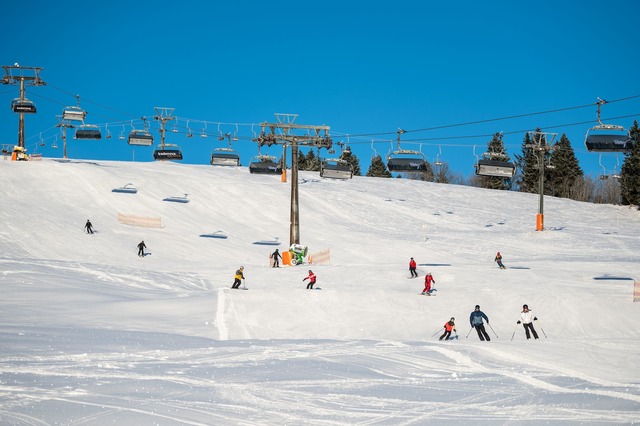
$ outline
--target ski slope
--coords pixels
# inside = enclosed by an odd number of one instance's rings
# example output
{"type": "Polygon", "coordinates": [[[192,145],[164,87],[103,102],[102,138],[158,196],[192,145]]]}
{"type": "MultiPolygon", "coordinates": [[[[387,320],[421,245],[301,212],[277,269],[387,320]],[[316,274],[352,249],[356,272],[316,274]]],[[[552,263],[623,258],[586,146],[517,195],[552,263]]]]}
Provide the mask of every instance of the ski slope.
{"type": "Polygon", "coordinates": [[[640,211],[627,207],[591,204],[545,197],[545,232],[534,231],[539,196],[407,180],[358,177],[346,182],[320,179],[316,172],[300,172],[300,240],[312,253],[330,249],[331,263],[270,269],[268,255],[276,248],[288,250],[290,187],[277,176],[251,175],[247,169],[178,164],[46,159],[40,162],[0,161],[1,197],[0,222],[0,425],[98,425],[109,424],[164,425],[262,425],[573,424],[634,424],[640,417],[640,303],[633,303],[633,280],[640,280],[640,211]],[[467,319],[477,303],[490,319],[490,342],[480,342],[467,319]],[[523,327],[516,324],[524,302],[534,311],[539,340],[525,340],[523,327]],[[161,228],[145,228],[118,223],[118,213],[161,219],[161,228]],[[458,340],[438,341],[445,321],[455,316],[458,340]],[[236,268],[244,265],[248,291],[230,290],[236,268]],[[438,297],[419,296],[427,271],[433,274],[438,297]],[[309,291],[302,280],[312,267],[321,291],[309,291]],[[410,256],[417,260],[419,279],[407,279],[410,256]],[[139,190],[135,195],[111,192],[129,182],[139,190]],[[507,270],[499,270],[492,260],[500,250],[507,270]],[[139,258],[136,245],[144,239],[149,255],[139,258]],[[98,232],[89,236],[82,228],[89,218],[98,232]],[[188,194],[189,204],[162,201],[188,194]],[[279,240],[280,246],[259,244],[279,240]],[[214,234],[227,238],[201,237],[214,234]]]}

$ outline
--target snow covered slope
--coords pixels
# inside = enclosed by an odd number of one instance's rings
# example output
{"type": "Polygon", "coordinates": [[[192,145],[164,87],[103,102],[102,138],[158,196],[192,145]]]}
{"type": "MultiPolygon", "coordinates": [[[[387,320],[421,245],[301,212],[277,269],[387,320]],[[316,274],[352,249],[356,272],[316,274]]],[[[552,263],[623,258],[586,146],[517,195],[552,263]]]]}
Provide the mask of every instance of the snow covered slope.
{"type": "Polygon", "coordinates": [[[626,207],[590,204],[545,197],[545,232],[534,232],[539,196],[407,180],[357,177],[349,181],[325,180],[310,172],[300,172],[300,236],[311,252],[330,249],[331,263],[270,269],[267,256],[277,247],[255,243],[279,240],[281,252],[288,248],[290,187],[277,176],[251,175],[247,169],[163,163],[105,162],[48,159],[30,163],[1,162],[0,288],[0,424],[370,424],[633,423],[640,413],[640,304],[633,304],[633,279],[640,280],[640,212],[626,207]],[[480,342],[467,319],[477,303],[489,317],[492,342],[480,342]],[[536,313],[539,341],[526,341],[522,327],[516,324],[524,302],[536,313]],[[118,213],[161,218],[162,228],[144,228],[118,223],[118,213]],[[444,323],[455,316],[459,339],[446,342],[437,340],[444,323]],[[229,289],[238,266],[244,265],[248,292],[229,289]],[[437,297],[419,296],[428,270],[436,278],[437,297]],[[312,267],[322,291],[308,291],[302,281],[312,267]],[[409,257],[417,260],[419,279],[407,280],[409,257]],[[137,195],[111,192],[130,182],[138,188],[137,195]],[[139,259],[136,246],[143,239],[151,255],[139,259]],[[499,250],[508,269],[500,271],[492,261],[499,250]],[[171,203],[162,199],[188,194],[189,203],[171,203]],[[90,236],[82,231],[88,218],[99,232],[90,236]]]}

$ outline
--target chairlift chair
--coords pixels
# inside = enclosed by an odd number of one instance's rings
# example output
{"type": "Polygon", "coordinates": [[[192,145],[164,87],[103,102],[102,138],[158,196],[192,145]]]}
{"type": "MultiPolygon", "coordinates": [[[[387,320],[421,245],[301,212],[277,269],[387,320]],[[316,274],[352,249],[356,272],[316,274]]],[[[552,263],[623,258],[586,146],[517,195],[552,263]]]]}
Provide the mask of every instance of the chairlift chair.
{"type": "Polygon", "coordinates": [[[211,165],[218,166],[240,166],[240,158],[238,154],[234,150],[230,148],[215,148],[212,153],[210,161],[211,165]]]}
{"type": "Polygon", "coordinates": [[[102,136],[100,129],[97,125],[87,124],[83,124],[78,127],[74,135],[74,139],[81,140],[100,140],[102,136]]]}
{"type": "Polygon", "coordinates": [[[341,159],[335,158],[328,158],[321,161],[320,173],[320,177],[324,178],[345,180],[353,178],[353,169],[351,165],[345,161],[341,159]]]}
{"type": "Polygon", "coordinates": [[[36,113],[36,106],[34,102],[29,100],[25,98],[23,99],[17,98],[12,100],[11,105],[13,112],[18,113],[36,113]]]}
{"type": "Polygon", "coordinates": [[[490,176],[506,178],[511,178],[515,175],[516,169],[515,164],[508,161],[484,158],[477,160],[475,167],[476,174],[482,176],[490,176]]]}
{"type": "Polygon", "coordinates": [[[158,161],[175,160],[182,160],[183,156],[181,150],[179,146],[174,144],[165,144],[159,146],[154,149],[153,156],[154,160],[158,161]]]}
{"type": "Polygon", "coordinates": [[[390,153],[387,158],[387,167],[390,172],[413,172],[426,171],[426,161],[424,156],[425,155],[418,151],[398,149],[390,153]]]}
{"type": "Polygon", "coordinates": [[[249,169],[250,173],[254,174],[282,174],[282,166],[281,162],[277,161],[276,157],[268,155],[258,155],[250,162],[249,169]]]}
{"type": "Polygon", "coordinates": [[[79,107],[75,106],[69,106],[64,108],[62,116],[63,120],[76,121],[84,121],[87,113],[79,107]]]}
{"type": "Polygon", "coordinates": [[[585,146],[589,152],[629,152],[632,150],[633,144],[628,131],[623,127],[618,125],[600,124],[588,129],[585,136],[585,146]]]}
{"type": "Polygon", "coordinates": [[[151,133],[146,130],[132,130],[128,137],[128,144],[131,145],[145,146],[149,146],[153,145],[153,137],[151,133]]]}
{"type": "Polygon", "coordinates": [[[589,152],[631,152],[633,144],[628,131],[623,126],[610,124],[603,124],[600,117],[601,113],[601,106],[608,102],[599,98],[596,103],[597,107],[597,117],[598,125],[588,129],[585,135],[585,146],[589,152]]]}
{"type": "Polygon", "coordinates": [[[426,160],[424,155],[421,151],[405,150],[401,148],[400,143],[401,135],[405,133],[406,131],[402,129],[397,129],[397,150],[390,152],[387,158],[387,167],[390,172],[419,172],[426,171],[426,160]]]}

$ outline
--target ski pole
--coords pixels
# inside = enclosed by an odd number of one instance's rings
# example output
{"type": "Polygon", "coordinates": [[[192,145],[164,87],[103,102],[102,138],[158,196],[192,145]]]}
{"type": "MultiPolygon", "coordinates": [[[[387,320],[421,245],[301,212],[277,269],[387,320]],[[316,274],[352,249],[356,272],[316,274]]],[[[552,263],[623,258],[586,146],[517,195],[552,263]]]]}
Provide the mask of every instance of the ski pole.
{"type": "Polygon", "coordinates": [[[472,326],[471,328],[466,336],[466,338],[468,338],[470,333],[472,332],[470,331],[474,328],[472,326]]]}
{"type": "Polygon", "coordinates": [[[517,323],[514,329],[514,331],[511,338],[511,341],[513,341],[515,334],[517,330],[517,325],[518,325],[517,323]]]}
{"type": "Polygon", "coordinates": [[[245,279],[243,279],[243,289],[245,289],[246,291],[245,279]]]}
{"type": "MultiPolygon", "coordinates": [[[[545,337],[546,338],[548,338],[545,332],[544,331],[544,330],[540,324],[540,329],[545,337]]],[[[538,319],[537,321],[539,321],[538,319]]]]}
{"type": "Polygon", "coordinates": [[[431,337],[433,337],[439,333],[442,328],[441,328],[437,330],[431,337]]]}
{"type": "Polygon", "coordinates": [[[497,334],[489,323],[487,323],[493,332],[496,336],[496,338],[499,338],[497,334]]]}

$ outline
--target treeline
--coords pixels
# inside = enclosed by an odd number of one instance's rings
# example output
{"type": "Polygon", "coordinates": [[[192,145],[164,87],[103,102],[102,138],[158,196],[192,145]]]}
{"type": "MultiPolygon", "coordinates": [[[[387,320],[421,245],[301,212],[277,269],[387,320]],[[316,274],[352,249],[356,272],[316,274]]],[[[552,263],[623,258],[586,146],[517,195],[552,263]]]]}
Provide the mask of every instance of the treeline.
{"type": "MultiPolygon", "coordinates": [[[[512,190],[539,194],[540,172],[544,173],[544,191],[545,195],[595,203],[630,205],[640,206],[640,129],[636,120],[630,130],[630,137],[633,142],[633,150],[624,154],[624,160],[619,174],[603,175],[598,178],[584,175],[570,142],[564,133],[552,145],[543,140],[533,141],[529,132],[524,136],[520,153],[514,154],[517,173],[512,178],[504,177],[474,175],[469,178],[451,171],[446,162],[440,162],[435,166],[426,161],[426,170],[419,173],[400,173],[398,177],[441,183],[465,185],[500,190],[512,190]],[[542,156],[539,148],[544,147],[542,156]],[[539,164],[542,158],[543,165],[539,164]]],[[[298,158],[299,170],[320,171],[321,159],[311,149],[305,154],[301,149],[298,158]]],[[[382,157],[378,155],[373,157],[366,176],[388,178],[392,177],[382,157]]],[[[362,176],[358,157],[348,149],[343,151],[339,158],[353,167],[354,176],[362,176]]],[[[487,152],[507,154],[501,133],[495,133],[487,145],[487,152]]],[[[538,134],[544,135],[538,128],[538,134]]]]}

